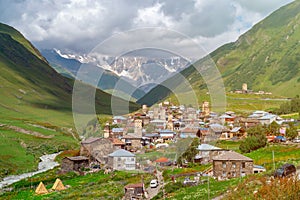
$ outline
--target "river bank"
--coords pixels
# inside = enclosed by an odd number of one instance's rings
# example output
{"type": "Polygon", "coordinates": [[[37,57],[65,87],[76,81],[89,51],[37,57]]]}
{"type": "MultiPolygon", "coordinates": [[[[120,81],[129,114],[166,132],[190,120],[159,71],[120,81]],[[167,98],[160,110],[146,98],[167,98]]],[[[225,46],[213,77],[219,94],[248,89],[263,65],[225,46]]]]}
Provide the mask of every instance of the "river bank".
{"type": "Polygon", "coordinates": [[[41,156],[40,159],[41,161],[39,162],[38,169],[37,171],[31,172],[26,173],[18,175],[11,175],[4,178],[2,179],[4,180],[0,181],[0,189],[1,189],[6,186],[10,185],[23,179],[31,177],[35,175],[49,170],[55,168],[53,167],[59,166],[59,163],[55,162],[54,160],[56,156],[60,154],[61,153],[53,153],[55,154],[50,154],[41,156]]]}

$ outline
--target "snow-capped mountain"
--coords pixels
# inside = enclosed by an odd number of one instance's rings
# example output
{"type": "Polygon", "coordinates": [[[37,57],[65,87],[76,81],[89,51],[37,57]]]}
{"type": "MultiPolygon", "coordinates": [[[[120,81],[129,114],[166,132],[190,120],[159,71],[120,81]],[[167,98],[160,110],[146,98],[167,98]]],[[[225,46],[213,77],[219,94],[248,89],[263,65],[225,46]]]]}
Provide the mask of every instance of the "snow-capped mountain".
{"type": "Polygon", "coordinates": [[[129,55],[120,57],[113,57],[104,55],[94,54],[83,55],[77,54],[64,53],[57,49],[54,50],[62,57],[68,59],[75,59],[82,63],[89,63],[110,71],[124,78],[132,84],[139,87],[141,86],[150,84],[151,88],[145,87],[148,90],[160,83],[176,73],[189,66],[190,62],[185,59],[176,56],[172,56],[164,58],[157,58],[142,56],[133,56],[129,55]]]}

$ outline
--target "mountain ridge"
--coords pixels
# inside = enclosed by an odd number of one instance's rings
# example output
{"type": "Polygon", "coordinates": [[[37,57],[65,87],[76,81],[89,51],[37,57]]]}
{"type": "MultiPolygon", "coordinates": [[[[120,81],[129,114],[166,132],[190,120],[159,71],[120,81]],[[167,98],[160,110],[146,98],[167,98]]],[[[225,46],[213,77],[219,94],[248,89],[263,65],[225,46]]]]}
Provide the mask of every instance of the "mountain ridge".
{"type": "MultiPolygon", "coordinates": [[[[114,93],[126,99],[131,99],[129,92],[134,91],[131,96],[136,99],[138,99],[144,95],[145,95],[145,92],[135,87],[125,80],[121,78],[112,72],[105,70],[102,71],[101,77],[97,86],[100,89],[108,93],[112,94],[113,89],[119,90],[114,92],[114,93]],[[119,87],[115,89],[117,83],[119,87]]],[[[65,58],[60,55],[56,50],[41,50],[42,55],[43,55],[54,69],[58,72],[67,77],[75,78],[78,71],[81,67],[85,67],[86,64],[82,63],[76,59],[72,58],[65,58]]],[[[99,66],[94,66],[90,64],[91,68],[98,68],[94,70],[99,70],[99,66]]]]}
{"type": "MultiPolygon", "coordinates": [[[[66,124],[69,126],[73,126],[72,117],[72,99],[73,81],[62,76],[49,66],[46,60],[38,53],[37,49],[33,49],[28,42],[18,31],[11,27],[4,24],[0,24],[0,67],[1,71],[0,78],[1,91],[0,96],[0,113],[5,114],[3,117],[11,117],[22,114],[25,119],[27,115],[31,118],[49,119],[52,123],[59,123],[66,124]],[[67,119],[65,115],[68,114],[68,123],[58,120],[56,116],[59,112],[67,119]],[[17,35],[17,41],[13,36],[17,35]],[[34,54],[33,50],[37,51],[34,54]],[[22,44],[25,42],[26,46],[22,44]]],[[[95,107],[99,114],[111,114],[111,95],[99,90],[96,90],[96,96],[95,107]]],[[[130,109],[138,109],[139,106],[130,102],[130,109]]],[[[121,103],[126,101],[120,99],[116,99],[121,103]]]]}
{"type": "MultiPolygon", "coordinates": [[[[227,92],[241,88],[243,83],[247,83],[249,88],[256,91],[261,90],[273,93],[278,96],[293,97],[300,94],[299,88],[300,86],[300,50],[299,46],[300,30],[300,12],[300,1],[297,0],[277,10],[255,25],[248,31],[239,37],[237,41],[225,44],[209,54],[195,63],[199,64],[204,63],[208,59],[212,59],[218,68],[224,81],[227,92]]],[[[208,92],[205,84],[197,70],[192,65],[180,72],[190,84],[196,92],[204,94],[208,92]]],[[[171,95],[170,89],[167,90],[160,87],[156,87],[143,97],[136,102],[143,104],[149,102],[151,105],[171,95]],[[159,97],[154,99],[150,96],[154,94],[159,97]],[[164,93],[164,95],[156,95],[164,93]]],[[[176,75],[163,83],[171,85],[172,82],[176,83],[175,79],[176,75]]],[[[175,88],[177,84],[173,84],[175,88]]]]}

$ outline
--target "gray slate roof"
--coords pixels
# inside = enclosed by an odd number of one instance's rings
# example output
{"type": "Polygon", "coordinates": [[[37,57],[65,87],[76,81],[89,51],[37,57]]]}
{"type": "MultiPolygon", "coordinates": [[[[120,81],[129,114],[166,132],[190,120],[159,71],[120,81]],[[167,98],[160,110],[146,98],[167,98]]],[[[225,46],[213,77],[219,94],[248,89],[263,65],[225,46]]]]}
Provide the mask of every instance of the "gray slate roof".
{"type": "Polygon", "coordinates": [[[77,156],[73,157],[65,157],[68,159],[74,161],[87,160],[88,160],[88,158],[84,156],[77,156]]]}
{"type": "Polygon", "coordinates": [[[83,144],[89,144],[97,141],[101,139],[102,138],[95,137],[97,138],[91,137],[81,142],[83,144]]]}
{"type": "Polygon", "coordinates": [[[227,151],[220,155],[213,158],[213,160],[220,160],[229,161],[227,160],[234,161],[253,161],[252,159],[236,152],[232,151],[227,151]]]}
{"type": "Polygon", "coordinates": [[[132,153],[123,149],[120,149],[113,152],[114,153],[109,154],[109,157],[135,157],[135,154],[132,153]]]}

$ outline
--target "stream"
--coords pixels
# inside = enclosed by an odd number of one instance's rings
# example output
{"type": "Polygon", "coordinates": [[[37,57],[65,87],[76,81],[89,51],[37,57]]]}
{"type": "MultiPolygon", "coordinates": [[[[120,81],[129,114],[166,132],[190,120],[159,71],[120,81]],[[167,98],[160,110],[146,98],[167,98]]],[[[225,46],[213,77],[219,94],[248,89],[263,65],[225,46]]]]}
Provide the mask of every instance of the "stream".
{"type": "Polygon", "coordinates": [[[40,159],[41,161],[39,162],[38,169],[37,171],[31,172],[26,173],[18,175],[11,175],[4,178],[0,182],[0,189],[2,189],[4,187],[12,184],[26,178],[31,177],[37,174],[50,170],[59,165],[60,164],[54,161],[54,160],[56,156],[60,154],[61,153],[53,153],[55,154],[50,154],[41,156],[40,159]]]}

